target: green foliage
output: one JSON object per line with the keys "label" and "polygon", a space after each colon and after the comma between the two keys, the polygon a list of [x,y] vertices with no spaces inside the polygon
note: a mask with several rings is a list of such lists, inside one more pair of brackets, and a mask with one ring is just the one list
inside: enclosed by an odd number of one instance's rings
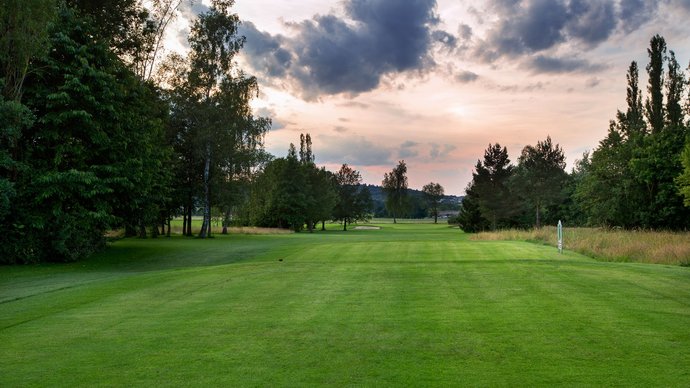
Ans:
{"label": "green foliage", "polygon": [[491,229],[495,229],[509,226],[511,223],[511,218],[517,213],[518,205],[514,200],[513,193],[510,192],[509,181],[515,168],[510,163],[506,147],[502,147],[497,143],[493,145],[489,144],[488,148],[485,150],[483,162],[478,160],[473,175],[473,188],[477,195],[479,208],[484,219],[489,220]]}
{"label": "green foliage", "polygon": [[407,195],[407,189],[408,185],[406,173],[407,173],[407,167],[405,161],[401,160],[398,164],[390,173],[385,173],[382,185],[384,191],[386,195],[386,200],[385,204],[388,211],[393,217],[395,223],[397,217],[402,217],[409,211],[409,203]]}
{"label": "green foliage", "polygon": [[[591,161],[584,170],[575,190],[575,203],[586,213],[589,223],[593,225],[621,226],[627,228],[643,227],[647,228],[682,229],[690,227],[690,212],[684,207],[678,188],[678,177],[683,169],[680,156],[688,131],[683,112],[681,100],[685,89],[686,81],[672,50],[667,57],[665,40],[657,35],[652,38],[648,52],[650,59],[647,69],[649,77],[648,94],[644,108],[647,124],[641,118],[642,105],[638,84],[637,64],[633,62],[628,70],[627,111],[617,113],[616,120],[611,122],[608,135],[592,153]],[[668,63],[668,78],[664,76],[664,63]],[[664,90],[667,101],[664,105]]]}
{"label": "green foliage", "polygon": [[24,80],[30,69],[31,61],[44,55],[47,51],[49,30],[56,14],[57,5],[55,0],[3,0],[0,4],[0,70],[0,76],[4,81],[2,89],[2,95],[9,100],[21,100]]}
{"label": "green foliage", "polygon": [[268,163],[254,185],[252,196],[251,215],[252,224],[263,227],[271,227],[288,228],[298,231],[302,229],[306,221],[306,193],[307,177],[296,157],[290,155],[286,158],[278,158]]}
{"label": "green foliage", "polygon": [[684,150],[681,156],[681,159],[684,170],[682,174],[675,179],[677,183],[681,194],[684,198],[684,203],[686,207],[690,207],[690,137],[686,142]]}
{"label": "green foliage", "polygon": [[209,11],[200,15],[193,23],[189,38],[191,50],[187,58],[173,57],[161,67],[169,72],[165,82],[170,88],[167,92],[171,101],[172,121],[170,138],[176,153],[175,158],[179,161],[177,174],[179,181],[173,191],[177,195],[176,202],[185,208],[188,217],[195,205],[195,199],[199,200],[203,208],[204,222],[199,236],[210,237],[212,203],[217,203],[227,218],[237,204],[233,202],[243,196],[232,194],[251,178],[251,168],[264,158],[262,138],[270,126],[270,120],[253,116],[249,103],[258,93],[258,85],[255,77],[248,76],[236,67],[233,59],[244,43],[244,37],[237,35],[238,15],[229,13],[233,1],[213,1]]}
{"label": "green foliage", "polygon": [[437,223],[437,218],[438,218],[440,202],[444,194],[444,190],[442,186],[438,183],[431,182],[422,188],[426,202],[427,202],[430,215],[434,218],[434,223]]}
{"label": "green foliage", "polygon": [[251,199],[248,211],[251,224],[259,226],[289,228],[295,231],[303,230],[305,224],[311,233],[318,222],[330,219],[337,200],[335,176],[323,168],[317,168],[313,161],[310,135],[301,135],[301,141],[299,161],[295,145],[291,144],[286,158],[281,158],[270,161],[258,176],[253,186]]}
{"label": "green foliage", "polygon": [[512,186],[517,194],[523,199],[530,209],[535,210],[534,227],[539,228],[542,224],[542,217],[548,223],[556,222],[559,214],[544,214],[544,210],[554,207],[564,200],[563,194],[567,179],[567,175],[565,171],[565,157],[563,151],[557,143],[554,147],[550,136],[544,141],[539,141],[536,146],[526,146],[523,150],[518,162],[514,177],[512,179]]}
{"label": "green foliage", "polygon": [[482,216],[479,203],[480,199],[479,195],[476,190],[474,180],[467,185],[466,194],[461,204],[460,211],[456,220],[457,223],[462,230],[467,233],[473,233],[487,229],[489,225],[489,221]]}
{"label": "green foliage", "polygon": [[347,225],[353,222],[368,220],[373,206],[370,193],[366,186],[361,185],[361,174],[346,164],[343,164],[335,176],[337,187],[338,198],[333,213],[333,219],[342,222],[343,226],[343,230],[347,230]]}
{"label": "green foliage", "polygon": [[3,198],[10,198],[12,206],[2,225],[2,257],[4,262],[73,261],[89,255],[103,246],[105,229],[119,225],[134,216],[157,218],[156,198],[164,197],[167,175],[161,167],[167,157],[167,149],[163,144],[163,123],[165,119],[165,107],[160,105],[158,96],[150,86],[142,84],[110,50],[106,42],[96,39],[95,27],[68,8],[62,8],[49,36],[50,48],[49,55],[35,62],[35,67],[24,83],[24,108],[16,104],[3,102],[2,115],[13,117],[3,129],[3,142],[9,145],[9,163],[3,163]]}
{"label": "green foliage", "polygon": [[647,51],[649,56],[650,61],[646,68],[649,76],[648,83],[648,97],[645,103],[645,113],[648,121],[651,128],[651,132],[654,133],[662,131],[664,127],[665,114],[664,113],[663,96],[664,74],[663,64],[667,49],[665,39],[657,34],[650,41],[650,46]]}

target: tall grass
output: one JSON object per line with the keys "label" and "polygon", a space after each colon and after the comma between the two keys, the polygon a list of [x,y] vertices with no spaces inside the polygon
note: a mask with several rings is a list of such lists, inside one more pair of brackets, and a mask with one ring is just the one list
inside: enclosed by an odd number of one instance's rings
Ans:
{"label": "tall grass", "polygon": [[[564,249],[572,250],[603,261],[632,262],[690,266],[690,233],[674,232],[615,230],[596,228],[564,228]],[[469,238],[473,240],[511,240],[537,242],[557,247],[557,234],[556,227],[545,227],[540,229],[530,230],[508,230],[478,233]]]}

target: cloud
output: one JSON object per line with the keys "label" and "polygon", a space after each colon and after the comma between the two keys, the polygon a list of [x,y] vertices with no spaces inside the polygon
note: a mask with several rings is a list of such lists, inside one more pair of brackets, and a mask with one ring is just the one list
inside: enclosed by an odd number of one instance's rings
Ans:
{"label": "cloud", "polygon": [[578,0],[571,0],[570,5],[570,12],[572,17],[566,26],[566,30],[570,36],[574,37],[590,45],[595,45],[604,41],[610,36],[615,29],[616,25],[616,18],[613,2]]}
{"label": "cloud", "polygon": [[345,0],[343,4],[346,13],[343,17],[333,14],[317,15],[310,19],[290,25],[295,34],[289,37],[271,35],[257,30],[252,23],[246,22],[242,32],[247,35],[246,55],[250,64],[254,69],[275,77],[287,76],[305,98],[314,98],[324,94],[347,94],[354,95],[378,88],[384,75],[424,69],[434,64],[429,54],[433,43],[438,42],[450,46],[455,44],[455,36],[432,28],[439,22],[435,12],[436,0]]}
{"label": "cloud", "polygon": [[361,109],[368,109],[370,106],[368,104],[356,101],[347,101],[339,104],[337,105],[340,107],[354,108]]}
{"label": "cloud", "polygon": [[591,77],[593,78],[588,79],[585,84],[588,88],[594,88],[599,85],[602,81],[601,79],[596,77]]}
{"label": "cloud", "polygon": [[690,12],[690,0],[676,0],[676,1],[681,8],[687,12]]}
{"label": "cloud", "polygon": [[335,126],[334,129],[335,132],[340,133],[344,133],[350,130],[346,127],[342,126]]}
{"label": "cloud", "polygon": [[252,22],[245,21],[240,25],[239,34],[246,37],[246,41],[243,50],[249,63],[253,68],[261,73],[266,74],[272,77],[283,77],[293,61],[292,54],[283,48],[283,38],[279,36],[274,37],[269,34],[259,31]]}
{"label": "cloud", "polygon": [[567,7],[561,1],[543,0],[536,0],[524,4],[513,1],[503,1],[494,3],[506,15],[499,23],[497,27],[489,33],[489,42],[491,46],[500,55],[512,56],[535,52],[547,49],[564,40],[563,30],[568,19]]}
{"label": "cloud", "polygon": [[475,73],[470,71],[461,71],[454,76],[455,80],[461,83],[470,83],[476,81],[479,77],[480,76]]}
{"label": "cloud", "polygon": [[449,50],[455,49],[457,46],[457,38],[453,35],[445,31],[441,30],[436,30],[432,32],[432,37],[433,41],[440,43],[441,45]]}
{"label": "cloud", "polygon": [[346,137],[325,135],[319,135],[319,143],[324,145],[319,150],[317,156],[319,163],[331,163],[338,164],[345,163],[360,166],[366,166],[385,165],[391,163],[392,149],[374,143],[361,136],[357,137],[353,136]]}
{"label": "cloud", "polygon": [[658,8],[658,1],[640,0],[621,0],[619,7],[619,16],[623,30],[627,32],[632,32],[653,18]]}
{"label": "cloud", "polygon": [[486,62],[492,62],[502,57],[514,58],[519,56],[532,55],[558,48],[571,41],[593,47],[605,41],[620,27],[627,32],[637,29],[653,17],[658,7],[658,2],[645,0],[623,0],[619,2],[596,0],[533,0],[529,1],[511,0],[493,0],[488,3],[487,12],[498,16],[489,30],[485,39],[479,42],[474,48],[476,56]]}
{"label": "cloud", "polygon": [[459,35],[462,39],[467,40],[471,40],[473,36],[473,31],[471,27],[469,25],[465,24],[461,24],[458,29]]}
{"label": "cloud", "polygon": [[509,92],[513,93],[524,92],[530,92],[544,89],[544,87],[549,83],[544,83],[540,81],[539,82],[527,84],[528,85],[519,85],[515,84],[511,85],[499,85],[491,86],[497,89],[502,92]]}
{"label": "cloud", "polygon": [[271,130],[279,130],[285,128],[286,124],[281,121],[277,119],[277,114],[273,109],[266,107],[261,107],[254,112],[255,116],[262,117],[271,118]]}
{"label": "cloud", "polygon": [[401,159],[416,157],[419,153],[418,151],[413,148],[418,147],[419,143],[412,141],[408,140],[401,144],[399,149],[398,152],[398,157]]}
{"label": "cloud", "polygon": [[583,59],[577,58],[565,58],[551,57],[543,55],[538,55],[528,59],[523,66],[535,73],[566,73],[589,72],[596,72],[605,69],[606,66],[599,64],[595,64]]}
{"label": "cloud", "polygon": [[440,145],[436,143],[430,143],[431,147],[430,154],[429,154],[432,160],[444,159],[453,151],[458,148],[456,146],[449,144]]}

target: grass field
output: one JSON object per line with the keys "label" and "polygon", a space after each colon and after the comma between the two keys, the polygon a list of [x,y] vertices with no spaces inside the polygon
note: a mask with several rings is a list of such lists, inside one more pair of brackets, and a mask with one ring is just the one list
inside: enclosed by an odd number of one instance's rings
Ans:
{"label": "grass field", "polygon": [[89,261],[65,265],[0,267],[0,387],[33,386],[326,386],[634,386],[689,387],[690,378],[690,269],[676,266],[599,262],[569,251],[560,256],[553,247],[524,242],[471,241],[457,229],[431,224],[381,224],[381,230],[330,231],[279,235],[228,235],[205,241],[180,237],[151,240],[123,239]]}

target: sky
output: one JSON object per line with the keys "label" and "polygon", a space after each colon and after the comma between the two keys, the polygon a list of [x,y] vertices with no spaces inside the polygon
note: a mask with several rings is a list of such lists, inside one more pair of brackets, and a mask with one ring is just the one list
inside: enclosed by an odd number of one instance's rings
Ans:
{"label": "sky", "polygon": [[[255,115],[271,117],[273,124],[265,140],[266,150],[276,156],[285,156],[290,143],[298,145],[300,133],[311,133],[316,163],[335,172],[345,162],[360,171],[365,183],[380,185],[384,175],[404,159],[407,164],[409,187],[417,189],[430,182],[440,183],[448,194],[463,195],[476,163],[490,143],[498,143],[507,147],[511,161],[516,164],[522,148],[550,137],[563,148],[570,169],[585,151],[594,149],[605,136],[617,109],[625,110],[626,70],[633,59],[639,63],[641,89],[646,90],[647,46],[652,35],[662,34],[684,70],[690,58],[690,0],[497,0],[475,1],[451,0],[236,0],[233,9],[243,21],[239,32],[247,38],[237,65],[258,78],[261,93],[252,103]],[[209,3],[205,1],[183,8],[170,47],[183,47],[186,34],[185,23]]]}

